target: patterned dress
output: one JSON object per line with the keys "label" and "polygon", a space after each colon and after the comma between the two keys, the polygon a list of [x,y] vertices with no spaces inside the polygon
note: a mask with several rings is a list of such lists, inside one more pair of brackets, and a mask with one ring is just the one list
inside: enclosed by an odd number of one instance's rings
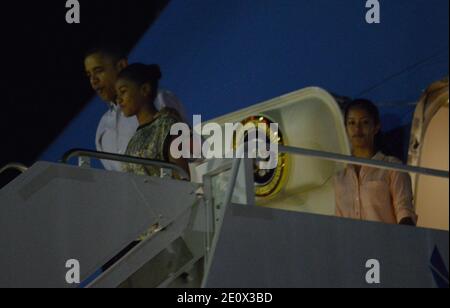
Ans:
{"label": "patterned dress", "polygon": [[[168,108],[165,108],[158,112],[152,122],[139,127],[129,143],[125,154],[134,157],[158,160],[169,162],[170,132],[172,126],[180,121],[180,117],[176,111]],[[123,170],[137,175],[160,176],[160,169],[156,167],[125,163],[123,166]]]}

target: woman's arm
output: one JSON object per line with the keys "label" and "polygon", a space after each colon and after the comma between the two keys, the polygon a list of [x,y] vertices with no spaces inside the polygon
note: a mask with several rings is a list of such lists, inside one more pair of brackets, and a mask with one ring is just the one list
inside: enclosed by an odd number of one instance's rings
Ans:
{"label": "woman's arm", "polygon": [[335,194],[335,216],[338,217],[344,217],[344,216],[341,210],[342,206],[340,203],[341,198],[340,198],[338,186],[339,184],[337,177],[337,175],[335,175],[333,179],[333,186]]}
{"label": "woman's arm", "polygon": [[416,226],[416,224],[413,220],[412,218],[408,217],[401,219],[402,220],[398,223],[401,225],[414,226]]}
{"label": "woman's arm", "polygon": [[414,211],[413,200],[412,186],[411,179],[408,173],[398,172],[391,172],[391,188],[392,198],[394,208],[398,223],[404,225],[408,225],[415,226],[417,221],[417,216]]}

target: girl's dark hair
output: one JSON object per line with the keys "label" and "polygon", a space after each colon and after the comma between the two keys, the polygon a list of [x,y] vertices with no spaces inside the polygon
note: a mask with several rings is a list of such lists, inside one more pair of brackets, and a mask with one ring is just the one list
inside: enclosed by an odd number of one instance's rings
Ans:
{"label": "girl's dark hair", "polygon": [[[348,117],[349,113],[352,109],[358,109],[366,111],[373,120],[375,125],[381,124],[380,115],[378,108],[373,102],[367,99],[356,99],[351,101],[346,105],[344,113],[345,125],[347,126]],[[380,128],[380,130],[375,137],[375,151],[385,151],[383,139],[383,135]]]}
{"label": "girl's dark hair", "polygon": [[120,72],[118,78],[127,80],[137,84],[139,86],[146,84],[150,84],[152,91],[151,104],[156,99],[159,87],[159,80],[163,77],[159,66],[155,64],[147,65],[140,63],[130,65]]}
{"label": "girl's dark hair", "polygon": [[366,111],[370,116],[376,125],[381,123],[379,111],[377,107],[374,103],[369,100],[365,99],[356,99],[351,101],[346,105],[345,110],[345,124],[347,124],[348,116],[350,110],[354,109],[358,109]]}

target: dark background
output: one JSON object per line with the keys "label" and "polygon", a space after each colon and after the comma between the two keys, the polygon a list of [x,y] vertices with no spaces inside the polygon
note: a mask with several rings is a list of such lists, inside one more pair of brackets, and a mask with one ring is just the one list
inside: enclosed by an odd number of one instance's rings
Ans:
{"label": "dark background", "polygon": [[[2,41],[1,56],[2,61],[0,128],[1,149],[0,154],[0,167],[10,162],[18,162],[31,165],[73,118],[78,114],[93,95],[83,70],[83,54],[98,42],[117,44],[127,52],[131,49],[154,21],[170,0],[153,0],[149,1],[137,0],[80,0],[81,14],[81,24],[67,24],[65,19],[66,13],[65,0],[30,1],[6,1],[1,4],[0,35]],[[0,185],[7,180],[0,174]]]}

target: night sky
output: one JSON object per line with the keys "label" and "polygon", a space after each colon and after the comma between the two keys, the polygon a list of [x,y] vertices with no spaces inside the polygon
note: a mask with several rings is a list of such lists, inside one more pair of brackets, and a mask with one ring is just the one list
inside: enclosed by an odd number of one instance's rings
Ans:
{"label": "night sky", "polygon": [[[2,3],[2,16],[0,20],[2,65],[1,92],[0,132],[1,138],[0,167],[10,162],[19,162],[30,166],[53,140],[63,131],[66,126],[82,109],[94,94],[91,90],[83,69],[83,54],[98,42],[106,44],[117,44],[126,51],[130,50],[159,15],[169,1],[165,0],[144,1],[140,0],[80,0],[81,24],[66,24],[66,0],[28,1],[10,1]],[[0,176],[0,185],[7,180]]]}

